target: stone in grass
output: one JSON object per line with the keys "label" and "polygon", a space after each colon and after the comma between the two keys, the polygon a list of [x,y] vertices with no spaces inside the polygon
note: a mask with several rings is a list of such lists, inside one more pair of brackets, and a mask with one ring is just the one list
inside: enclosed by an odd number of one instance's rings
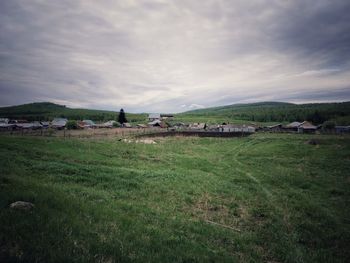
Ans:
{"label": "stone in grass", "polygon": [[317,139],[311,139],[305,142],[308,144],[313,145],[319,145],[320,143],[321,142]]}
{"label": "stone in grass", "polygon": [[153,144],[157,144],[156,143],[154,140],[150,139],[140,139],[142,140],[137,140],[136,143]]}
{"label": "stone in grass", "polygon": [[10,208],[20,210],[28,211],[32,210],[35,206],[33,203],[22,201],[17,201],[15,202],[10,204]]}

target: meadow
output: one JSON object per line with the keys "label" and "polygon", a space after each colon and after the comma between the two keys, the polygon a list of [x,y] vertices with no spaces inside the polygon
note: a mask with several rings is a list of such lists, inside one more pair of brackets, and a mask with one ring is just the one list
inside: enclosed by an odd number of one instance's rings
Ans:
{"label": "meadow", "polygon": [[[350,262],[350,217],[349,199],[350,137],[329,135],[275,134],[259,133],[245,138],[155,138],[156,144],[128,143],[114,139],[94,139],[0,136],[0,262],[216,262]],[[10,203],[19,200],[31,202],[36,206],[32,211],[20,211],[9,208]],[[314,138],[316,146],[307,142]]]}

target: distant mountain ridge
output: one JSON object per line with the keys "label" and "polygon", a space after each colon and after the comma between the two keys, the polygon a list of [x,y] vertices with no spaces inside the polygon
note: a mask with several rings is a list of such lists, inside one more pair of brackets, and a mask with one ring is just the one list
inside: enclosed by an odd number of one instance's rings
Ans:
{"label": "distant mountain ridge", "polygon": [[[350,125],[350,102],[332,103],[319,103],[297,104],[282,102],[257,102],[259,103],[240,104],[236,104],[193,110],[182,113],[176,114],[175,118],[182,121],[192,122],[197,120],[203,122],[211,122],[215,123],[222,122],[231,122],[235,120],[254,122],[287,122],[309,120],[315,124],[319,124],[330,119],[340,125]],[[90,119],[96,121],[116,120],[118,115],[119,111],[96,110],[90,109],[75,109],[49,102],[39,102],[13,106],[0,108],[0,117],[5,117],[13,119],[25,119],[30,121],[41,120],[51,120],[57,117],[64,117],[70,119],[77,120]],[[125,113],[129,122],[145,122],[147,118],[147,114],[137,114]]]}
{"label": "distant mountain ridge", "polygon": [[[61,105],[49,102],[36,102],[32,103],[0,108],[0,117],[4,117],[14,119],[25,119],[30,121],[43,120],[52,120],[53,118],[60,117],[76,120],[90,119],[96,121],[116,120],[120,111],[95,110],[91,109],[70,108],[63,105]],[[144,121],[146,114],[127,114],[128,121]]]}
{"label": "distant mountain ridge", "polygon": [[242,103],[232,104],[228,105],[211,107],[198,109],[187,111],[182,113],[191,113],[196,112],[207,111],[211,110],[214,111],[223,109],[234,108],[232,107],[239,108],[258,107],[272,107],[281,106],[294,105],[298,105],[296,104],[285,102],[273,102],[266,101],[266,102],[246,103]]}
{"label": "distant mountain ridge", "polygon": [[240,104],[236,104],[200,109],[193,110],[178,114],[184,118],[194,118],[197,116],[214,118],[215,117],[229,121],[232,120],[241,120],[263,122],[285,122],[309,120],[316,124],[319,124],[329,120],[335,121],[339,124],[350,124],[350,102],[328,103],[319,103],[297,104],[282,102],[257,102],[259,103]]}

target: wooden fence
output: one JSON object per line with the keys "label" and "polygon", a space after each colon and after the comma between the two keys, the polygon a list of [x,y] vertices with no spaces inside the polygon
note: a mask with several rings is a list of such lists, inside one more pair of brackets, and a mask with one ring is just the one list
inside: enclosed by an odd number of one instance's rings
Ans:
{"label": "wooden fence", "polygon": [[166,129],[158,128],[101,128],[97,129],[70,130],[62,129],[64,130],[46,129],[28,129],[8,130],[4,130],[0,131],[0,134],[6,135],[21,136],[43,136],[50,137],[73,138],[98,138],[119,137],[141,135],[145,135],[150,133],[157,132],[166,131]]}

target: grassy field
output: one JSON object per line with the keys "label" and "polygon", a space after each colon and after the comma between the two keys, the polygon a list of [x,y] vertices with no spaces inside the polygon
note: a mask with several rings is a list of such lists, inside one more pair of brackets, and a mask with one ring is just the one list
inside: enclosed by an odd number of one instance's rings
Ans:
{"label": "grassy field", "polygon": [[[350,197],[350,137],[278,134],[257,134],[250,137],[225,139],[215,138],[176,138],[156,139],[157,144],[124,143],[115,139],[105,140],[16,137],[0,136],[0,262],[217,262],[349,262],[350,252]],[[19,211],[9,208],[9,204],[18,200],[33,202],[36,207],[31,211]],[[317,138],[318,144],[312,145],[305,143],[311,138]]]}

